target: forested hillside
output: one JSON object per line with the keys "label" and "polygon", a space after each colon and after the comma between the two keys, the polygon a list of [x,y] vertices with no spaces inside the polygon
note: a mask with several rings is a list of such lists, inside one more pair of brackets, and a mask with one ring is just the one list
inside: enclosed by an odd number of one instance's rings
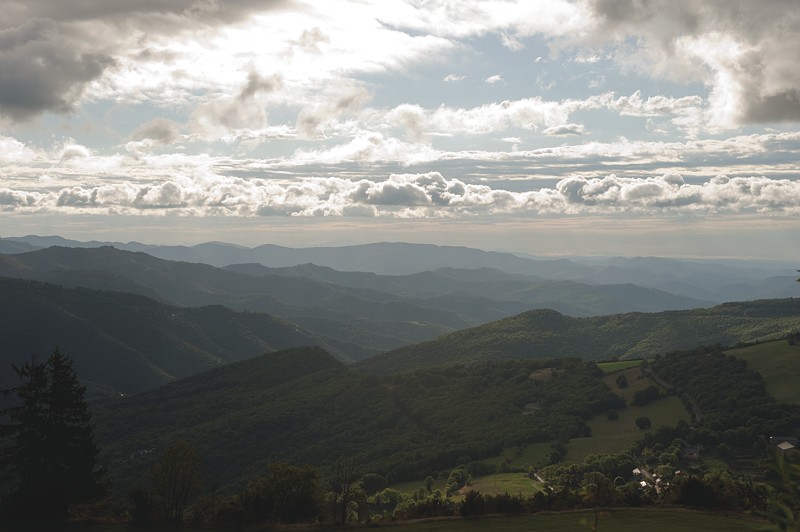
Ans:
{"label": "forested hillside", "polygon": [[727,303],[707,309],[653,313],[636,313],[584,318],[572,318],[550,310],[535,310],[477,327],[449,334],[433,341],[402,348],[379,355],[358,365],[363,370],[373,372],[409,371],[417,368],[462,363],[471,363],[494,359],[524,358],[545,358],[555,356],[575,356],[593,359],[651,357],[657,354],[709,344],[731,345],[780,338],[798,327],[798,299],[781,299],[739,303]]}
{"label": "forested hillside", "polygon": [[193,376],[138,396],[107,400],[94,406],[97,435],[105,457],[121,477],[136,476],[143,464],[126,460],[138,450],[160,450],[176,440],[192,441],[218,481],[227,484],[261,471],[267,462],[278,460],[299,464],[308,463],[324,468],[342,456],[358,460],[360,470],[378,472],[393,479],[416,478],[463,463],[498,455],[505,447],[587,434],[584,419],[623,404],[602,382],[602,373],[593,364],[571,359],[548,361],[512,361],[469,368],[460,367],[385,377],[367,376],[346,367],[320,349],[306,348],[272,353]]}
{"label": "forested hillside", "polygon": [[139,295],[77,288],[71,289],[45,283],[0,277],[2,300],[0,307],[0,342],[3,346],[0,356],[0,389],[9,386],[12,376],[11,363],[22,364],[33,355],[45,356],[58,346],[73,359],[80,378],[89,386],[91,395],[128,394],[140,392],[218,365],[259,355],[265,352],[300,345],[325,345],[324,341],[288,322],[265,314],[238,312],[219,306],[184,308],[166,305]]}

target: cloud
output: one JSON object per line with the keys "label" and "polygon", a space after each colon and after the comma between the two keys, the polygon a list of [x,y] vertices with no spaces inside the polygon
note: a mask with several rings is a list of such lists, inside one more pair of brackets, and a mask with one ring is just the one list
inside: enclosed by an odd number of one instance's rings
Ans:
{"label": "cloud", "polygon": [[181,138],[181,126],[174,121],[164,118],[159,117],[151,120],[138,127],[131,135],[132,140],[136,141],[149,140],[162,144],[170,144]]}
{"label": "cloud", "polygon": [[502,45],[509,50],[515,52],[524,49],[524,44],[516,38],[502,31],[500,35]]}
{"label": "cloud", "polygon": [[238,98],[243,101],[251,99],[257,94],[261,92],[273,92],[279,89],[283,86],[283,79],[278,75],[274,74],[268,77],[262,77],[256,70],[250,70],[247,81],[239,94]]}
{"label": "cloud", "polygon": [[579,124],[570,123],[568,124],[564,124],[547,128],[542,132],[544,135],[553,136],[580,135],[584,135],[584,124]]}
{"label": "cloud", "polygon": [[115,62],[110,56],[99,53],[86,53],[73,41],[61,33],[57,24],[51,19],[32,19],[18,26],[0,30],[0,72],[4,73],[0,78],[0,113],[16,121],[24,121],[48,111],[61,113],[70,111],[80,99],[88,84],[102,75]]}
{"label": "cloud", "polygon": [[32,18],[51,18],[59,22],[67,23],[92,22],[99,20],[116,23],[149,26],[154,30],[163,30],[167,22],[174,23],[173,32],[179,30],[183,25],[200,24],[231,23],[258,11],[272,10],[291,5],[292,1],[280,0],[227,0],[223,3],[217,0],[172,0],[168,3],[157,0],[140,0],[136,2],[125,0],[83,0],[66,3],[47,0],[6,0],[6,19],[12,23]]}
{"label": "cloud", "polygon": [[722,174],[695,184],[686,182],[680,174],[670,173],[624,177],[611,174],[600,177],[571,176],[562,179],[553,185],[513,191],[486,183],[471,183],[461,179],[444,177],[440,172],[397,174],[375,179],[349,179],[338,177],[308,177],[289,179],[235,177],[198,168],[194,173],[175,173],[154,181],[139,183],[130,181],[29,190],[9,188],[0,188],[0,208],[6,212],[109,212],[144,215],[173,213],[188,216],[345,216],[469,218],[477,215],[490,214],[526,217],[542,215],[607,215],[624,213],[632,216],[662,214],[714,215],[719,214],[765,214],[777,216],[795,216],[800,214],[800,182],[756,176],[729,177]]}
{"label": "cloud", "polygon": [[485,79],[485,82],[489,84],[495,84],[503,81],[503,79],[501,75],[500,74],[496,74],[489,77]]}
{"label": "cloud", "polygon": [[306,53],[317,54],[321,52],[320,45],[330,43],[330,37],[318,27],[313,27],[315,28],[303,30],[303,31],[299,39],[291,42],[294,45]]}
{"label": "cloud", "polygon": [[67,165],[80,164],[80,161],[85,160],[91,157],[91,152],[87,147],[77,144],[69,144],[64,146],[59,155],[59,162],[63,165]]}
{"label": "cloud", "polygon": [[332,120],[341,116],[353,113],[361,108],[371,99],[372,95],[362,84],[353,82],[342,82],[329,87],[326,92],[316,101],[304,107],[297,116],[296,127],[299,132],[310,138],[323,136],[325,128]]}
{"label": "cloud", "polygon": [[234,94],[221,95],[214,99],[202,103],[195,108],[189,120],[189,126],[192,133],[201,139],[210,141],[219,140],[229,141],[240,140],[240,132],[246,131],[263,130],[267,127],[267,120],[266,103],[260,96],[279,90],[283,85],[282,77],[275,75],[265,77],[252,69],[248,74],[246,80]]}
{"label": "cloud", "polygon": [[0,163],[5,164],[13,164],[32,163],[37,157],[37,153],[20,141],[14,138],[0,135]]}
{"label": "cloud", "polygon": [[301,165],[353,163],[376,163],[397,162],[404,165],[408,165],[437,159],[439,152],[424,144],[404,142],[392,137],[388,137],[379,132],[362,132],[349,142],[326,149],[310,150],[300,149],[296,151],[287,165]]}
{"label": "cloud", "polygon": [[463,80],[467,77],[466,76],[453,74],[449,74],[443,78],[443,81],[448,82],[454,82]]}
{"label": "cloud", "polygon": [[442,106],[432,110],[415,105],[401,105],[387,112],[383,118],[387,124],[404,128],[411,138],[420,138],[425,134],[442,134],[450,135],[457,134],[480,135],[518,128],[534,130],[541,126],[554,126],[568,121],[570,113],[579,108],[581,104],[570,99],[562,102],[547,101],[540,98],[528,98],[519,100],[510,100],[469,108],[458,108]]}
{"label": "cloud", "polygon": [[[590,31],[574,42],[616,43],[615,58],[617,62],[660,77],[680,81],[701,81],[710,87],[708,119],[713,126],[728,128],[751,123],[800,121],[800,70],[791,66],[800,63],[800,12],[792,0],[776,0],[760,2],[709,0],[694,2],[675,2],[664,0],[645,2],[602,0],[588,0],[583,4],[592,16],[594,23]],[[640,41],[635,50],[619,45],[632,36]]]}

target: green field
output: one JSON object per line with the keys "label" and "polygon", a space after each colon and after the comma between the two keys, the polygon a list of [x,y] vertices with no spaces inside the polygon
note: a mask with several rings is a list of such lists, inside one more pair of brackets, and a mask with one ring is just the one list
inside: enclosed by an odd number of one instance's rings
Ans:
{"label": "green field", "polygon": [[800,346],[791,346],[784,340],[780,340],[727,351],[727,354],[746,360],[749,367],[760,373],[766,384],[767,392],[780,402],[800,404],[800,387],[798,383],[800,379]]}
{"label": "green field", "polygon": [[[583,461],[585,457],[594,454],[610,454],[622,452],[626,450],[646,433],[656,429],[663,425],[673,426],[682,419],[688,422],[691,418],[678,397],[670,396],[658,400],[642,407],[629,407],[618,411],[619,419],[615,421],[609,421],[605,415],[598,415],[588,422],[592,432],[592,436],[587,438],[576,438],[571,440],[567,446],[568,451],[566,459],[575,462]],[[648,430],[640,430],[635,424],[635,419],[640,416],[645,416],[651,420],[652,428]]]}
{"label": "green field", "polygon": [[[424,478],[415,480],[400,482],[388,485],[388,487],[396,490],[402,493],[411,494],[417,491],[419,488],[424,487]],[[448,472],[442,472],[437,479],[435,479],[433,487],[434,490],[438,489],[444,492],[445,490]]]}
{"label": "green field", "polygon": [[530,479],[523,473],[502,473],[483,477],[473,480],[472,484],[463,489],[462,493],[472,490],[488,495],[497,495],[507,493],[511,495],[515,495],[520,494],[524,496],[531,496],[542,489],[541,483]]}
{"label": "green field", "polygon": [[[643,434],[664,425],[674,426],[680,420],[690,421],[690,416],[680,399],[674,396],[668,396],[643,406],[631,406],[618,410],[619,419],[615,421],[608,420],[605,414],[597,415],[588,422],[592,436],[587,438],[573,438],[567,446],[568,451],[566,459],[575,462],[580,462],[587,456],[594,454],[605,454],[623,452],[638,440],[642,438]],[[634,393],[654,383],[642,375],[639,367],[632,367],[604,377],[606,384],[616,393],[625,398],[628,404],[632,403]],[[639,429],[635,424],[635,419],[641,416],[647,417],[651,420],[652,428],[645,431]],[[620,374],[624,374],[628,381],[628,387],[620,389],[615,381]]]}
{"label": "green field", "polygon": [[510,466],[528,468],[539,464],[542,460],[552,449],[550,446],[552,442],[541,442],[539,443],[532,443],[522,448],[514,447],[515,451],[511,457]]}
{"label": "green field", "polygon": [[[607,374],[603,378],[604,383],[615,393],[625,399],[628,404],[632,404],[634,392],[642,390],[655,383],[645,376],[637,365],[626,369],[620,370],[616,372]],[[625,388],[621,388],[616,384],[616,380],[620,375],[624,375],[629,385]]]}
{"label": "green field", "polygon": [[635,359],[633,360],[627,360],[607,362],[598,362],[597,365],[605,374],[609,374],[614,373],[618,371],[636,367],[638,367],[644,361],[641,359]]}

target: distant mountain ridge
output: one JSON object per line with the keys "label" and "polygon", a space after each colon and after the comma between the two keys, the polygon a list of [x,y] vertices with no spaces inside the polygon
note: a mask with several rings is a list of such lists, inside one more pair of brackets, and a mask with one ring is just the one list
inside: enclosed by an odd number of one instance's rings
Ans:
{"label": "distant mountain ridge", "polygon": [[403,276],[390,276],[359,272],[339,272],[330,268],[310,265],[272,269],[258,264],[217,268],[207,264],[164,260],[145,253],[120,250],[107,246],[87,248],[55,246],[31,252],[0,256],[0,275],[56,283],[66,286],[131,292],[174,305],[190,306],[220,304],[233,309],[263,312],[290,320],[319,337],[350,360],[358,360],[398,347],[432,339],[443,334],[506,317],[534,308],[552,308],[568,314],[582,316],[634,311],[695,308],[710,303],[631,285],[590,286],[568,281],[552,281],[490,269],[472,270],[449,268]]}
{"label": "distant mountain ridge", "polygon": [[109,244],[119,249],[144,252],[163,259],[205,263],[220,267],[245,263],[256,263],[275,268],[311,263],[343,271],[371,272],[387,275],[406,275],[444,268],[478,269],[483,268],[497,269],[509,273],[597,285],[630,283],[686,297],[718,303],[746,299],[758,299],[800,294],[800,288],[794,284],[794,265],[784,261],[708,261],[667,259],[655,257],[629,257],[553,259],[533,258],[525,255],[460,247],[402,243],[381,243],[336,247],[291,248],[269,244],[251,248],[220,242],[209,242],[192,246],[169,246],[149,245],[136,242],[82,242],[56,237],[27,236],[0,238],[0,252],[17,253],[54,245],[74,247],[98,247]]}
{"label": "distant mountain ridge", "polygon": [[253,357],[267,352],[296,346],[319,345],[334,353],[339,351],[320,338],[286,321],[265,314],[234,311],[221,306],[182,308],[163,304],[139,295],[82,288],[66,288],[47,283],[0,277],[0,321],[3,325],[0,330],[0,389],[13,384],[11,363],[22,364],[33,355],[46,356],[57,346],[74,360],[76,370],[93,395],[127,394],[140,392],[221,364]]}

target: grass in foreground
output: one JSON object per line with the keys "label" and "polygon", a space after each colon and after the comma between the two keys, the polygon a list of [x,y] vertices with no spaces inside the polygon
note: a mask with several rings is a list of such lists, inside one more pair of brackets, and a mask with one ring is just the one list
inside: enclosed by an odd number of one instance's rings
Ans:
{"label": "grass in foreground", "polygon": [[[690,532],[709,532],[713,531],[740,532],[757,530],[766,523],[741,516],[692,510],[681,508],[637,508],[603,510],[600,515],[598,531],[639,532],[645,530],[649,532],[673,531]],[[489,530],[494,532],[541,531],[570,531],[591,530],[591,523],[594,516],[591,510],[579,511],[465,518],[444,518],[395,523],[370,528],[380,528],[396,532],[476,532]],[[176,527],[135,527],[131,525],[95,525],[74,523],[47,529],[53,532],[135,532],[143,530],[150,532],[160,532],[175,531]],[[328,527],[295,525],[288,528],[277,528],[276,530],[310,531],[335,530]],[[38,532],[42,528],[21,526],[20,532]],[[182,525],[181,530],[209,530]]]}
{"label": "grass in foreground", "polygon": [[[614,509],[602,513],[597,530],[618,532],[663,531],[701,532],[718,531],[735,532],[755,530],[764,523],[729,515],[672,508],[670,509]],[[479,531],[490,530],[494,532],[537,531],[568,531],[591,530],[590,524],[593,518],[592,511],[530,514],[511,516],[497,516],[462,519],[432,520],[398,525],[386,528],[399,532],[442,532]]]}

